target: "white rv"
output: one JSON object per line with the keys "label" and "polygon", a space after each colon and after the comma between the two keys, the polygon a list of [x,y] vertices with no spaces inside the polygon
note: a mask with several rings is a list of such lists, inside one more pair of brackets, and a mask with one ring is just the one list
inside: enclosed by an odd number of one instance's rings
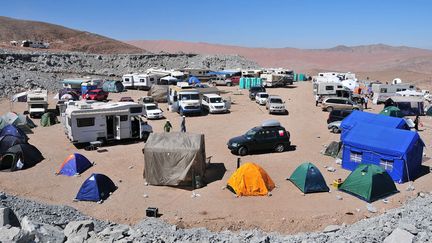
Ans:
{"label": "white rv", "polygon": [[48,108],[48,95],[47,90],[35,89],[37,90],[32,90],[28,92],[27,93],[27,98],[28,110],[30,117],[42,116],[47,110]]}
{"label": "white rv", "polygon": [[131,88],[149,90],[153,84],[156,84],[160,78],[160,75],[154,74],[143,74],[133,73],[131,74],[126,74],[122,76],[122,81],[123,85],[127,90],[127,88]]}
{"label": "white rv", "polygon": [[372,84],[373,100],[373,104],[379,104],[384,102],[389,98],[397,95],[397,92],[408,90],[416,90],[415,86],[411,84],[397,83],[399,84]]}
{"label": "white rv", "polygon": [[321,97],[328,97],[332,96],[349,98],[350,96],[350,91],[348,88],[344,87],[342,83],[340,82],[324,82],[320,83],[315,83],[313,87],[314,87],[314,95],[317,95]]}
{"label": "white rv", "polygon": [[200,93],[197,89],[195,89],[184,82],[180,82],[175,86],[169,86],[168,93],[168,104],[169,110],[173,112],[177,112],[182,115],[193,114],[200,114],[202,113]]}
{"label": "white rv", "polygon": [[111,103],[82,101],[69,101],[64,114],[64,124],[68,138],[72,143],[77,144],[87,143],[95,141],[107,141],[129,139],[146,139],[152,131],[151,127],[144,122],[142,118],[144,113],[143,105],[132,102],[115,102]]}
{"label": "white rv", "polygon": [[293,83],[293,75],[291,74],[284,74],[268,73],[264,73],[260,75],[260,77],[262,81],[262,85],[265,87],[283,87],[287,85],[292,85]]}
{"label": "white rv", "polygon": [[260,76],[263,72],[263,70],[257,69],[253,70],[255,69],[247,69],[245,70],[241,70],[241,73],[242,77],[260,77]]}
{"label": "white rv", "polygon": [[197,78],[202,82],[206,82],[211,79],[215,75],[209,75],[210,71],[209,69],[195,68],[183,68],[185,69],[180,69],[179,71],[184,73],[184,75],[188,77],[192,77],[193,76]]}

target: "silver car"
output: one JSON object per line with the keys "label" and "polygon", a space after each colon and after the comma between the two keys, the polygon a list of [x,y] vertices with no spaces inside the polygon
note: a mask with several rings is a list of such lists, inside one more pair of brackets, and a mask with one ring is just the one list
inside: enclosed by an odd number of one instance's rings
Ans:
{"label": "silver car", "polygon": [[340,133],[341,131],[341,122],[343,121],[335,121],[328,124],[328,129],[333,133]]}
{"label": "silver car", "polygon": [[280,96],[276,96],[272,95],[270,96],[269,96],[266,102],[266,109],[268,110],[269,114],[275,113],[286,114],[287,112],[285,105],[285,103]]}

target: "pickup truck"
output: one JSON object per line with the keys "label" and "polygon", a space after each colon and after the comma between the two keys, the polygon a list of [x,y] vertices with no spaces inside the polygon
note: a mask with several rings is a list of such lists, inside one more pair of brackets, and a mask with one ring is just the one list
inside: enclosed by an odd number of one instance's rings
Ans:
{"label": "pickup truck", "polygon": [[213,78],[209,80],[209,84],[211,84],[213,86],[221,85],[232,86],[233,84],[232,80],[228,78],[220,77],[215,77],[217,78]]}

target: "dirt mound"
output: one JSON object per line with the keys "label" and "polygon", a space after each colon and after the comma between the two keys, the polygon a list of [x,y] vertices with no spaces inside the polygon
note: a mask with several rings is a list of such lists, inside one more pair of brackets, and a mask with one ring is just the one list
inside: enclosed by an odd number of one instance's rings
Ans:
{"label": "dirt mound", "polygon": [[36,40],[50,43],[50,49],[70,51],[77,51],[91,53],[109,54],[122,53],[143,53],[146,51],[140,48],[109,38],[88,32],[76,30],[57,25],[42,22],[21,20],[0,16],[0,42],[2,42],[4,46],[8,46],[10,41],[14,40],[19,41],[28,39],[29,40]]}

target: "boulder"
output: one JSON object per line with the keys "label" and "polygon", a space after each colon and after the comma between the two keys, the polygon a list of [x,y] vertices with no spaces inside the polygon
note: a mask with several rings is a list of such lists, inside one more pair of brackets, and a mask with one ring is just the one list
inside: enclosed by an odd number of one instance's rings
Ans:
{"label": "boulder", "polygon": [[89,220],[84,220],[86,221],[73,221],[68,223],[65,228],[63,234],[67,237],[67,241],[65,242],[83,242],[89,238],[89,232],[92,232],[94,229],[94,224],[93,222]]}
{"label": "boulder", "polygon": [[408,243],[413,242],[414,235],[413,235],[407,231],[399,228],[396,228],[389,236],[384,239],[383,243]]}
{"label": "boulder", "polygon": [[65,238],[63,231],[60,227],[58,227],[51,225],[33,222],[29,220],[27,216],[25,216],[21,221],[21,226],[22,230],[30,234],[34,235],[36,241],[41,242],[63,242]]}
{"label": "boulder", "polygon": [[2,226],[9,225],[20,228],[20,224],[18,219],[14,213],[10,208],[6,207],[0,207],[0,227]]}
{"label": "boulder", "polygon": [[4,227],[0,227],[0,242],[13,242],[20,243],[33,242],[34,240],[34,235],[25,232],[18,227],[10,227],[2,226]]}

